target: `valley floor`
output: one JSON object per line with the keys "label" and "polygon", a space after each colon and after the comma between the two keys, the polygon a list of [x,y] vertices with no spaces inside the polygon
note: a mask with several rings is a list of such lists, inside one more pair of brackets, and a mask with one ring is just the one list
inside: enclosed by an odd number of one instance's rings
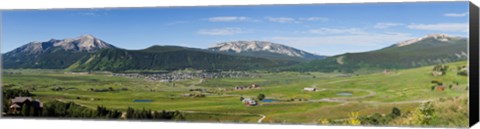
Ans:
{"label": "valley floor", "polygon": [[[444,76],[431,76],[433,66],[402,70],[394,70],[369,74],[360,74],[323,73],[311,72],[304,73],[294,72],[281,72],[275,73],[259,72],[259,77],[204,79],[199,78],[173,82],[158,82],[137,78],[118,77],[103,73],[93,74],[68,74],[61,71],[53,70],[5,70],[2,79],[3,89],[13,89],[17,88],[30,90],[39,99],[44,102],[56,100],[75,103],[93,109],[100,105],[125,112],[129,106],[135,109],[148,109],[160,111],[165,110],[178,110],[185,114],[185,121],[202,122],[271,123],[304,124],[355,124],[348,121],[372,116],[378,114],[385,117],[392,112],[392,108],[399,108],[404,115],[396,120],[387,121],[384,125],[413,125],[406,122],[402,123],[400,119],[405,119],[417,110],[422,103],[439,101],[441,99],[455,98],[466,96],[468,92],[468,77],[457,74],[457,66],[466,66],[466,62],[449,63],[450,69]],[[467,127],[468,120],[452,123],[443,123],[443,118],[438,117],[428,124],[417,126],[440,126]],[[243,103],[240,98],[250,98],[255,99],[262,93],[268,101],[257,101],[258,105],[250,106]],[[246,88],[242,90],[235,90],[236,86],[250,86],[257,83],[258,88]],[[440,90],[432,81],[442,82],[446,89]],[[436,112],[438,116],[446,117],[445,112]],[[361,124],[372,124],[363,120]]]}

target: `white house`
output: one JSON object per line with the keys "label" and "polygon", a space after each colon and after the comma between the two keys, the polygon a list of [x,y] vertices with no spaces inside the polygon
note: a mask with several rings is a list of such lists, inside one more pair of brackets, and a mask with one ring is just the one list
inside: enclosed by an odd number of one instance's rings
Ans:
{"label": "white house", "polygon": [[250,98],[246,98],[241,101],[246,105],[250,106],[254,106],[258,104],[257,103],[256,100],[254,100]]}
{"label": "white house", "polygon": [[318,89],[314,88],[304,88],[304,91],[316,91]]}

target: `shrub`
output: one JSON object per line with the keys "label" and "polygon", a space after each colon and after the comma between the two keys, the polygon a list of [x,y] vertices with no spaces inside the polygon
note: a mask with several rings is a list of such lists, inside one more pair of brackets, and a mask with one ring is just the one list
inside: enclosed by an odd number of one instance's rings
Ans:
{"label": "shrub", "polygon": [[261,100],[265,99],[266,96],[263,94],[259,94],[257,97],[258,100],[263,101]]}
{"label": "shrub", "polygon": [[348,124],[353,125],[360,125],[361,123],[362,122],[358,119],[359,113],[357,112],[351,112],[349,116],[348,123]]}
{"label": "shrub", "polygon": [[392,112],[389,114],[385,115],[385,116],[378,113],[372,114],[374,115],[366,116],[359,117],[359,121],[360,120],[362,124],[367,125],[386,125],[395,119],[401,116],[401,110],[399,108],[395,107],[393,109],[392,107]]}
{"label": "shrub", "polygon": [[323,125],[327,125],[331,123],[330,122],[328,119],[321,119],[320,118],[319,123]]}
{"label": "shrub", "polygon": [[391,114],[395,117],[397,117],[401,116],[401,110],[399,108],[395,107],[392,109],[392,113]]}
{"label": "shrub", "polygon": [[442,75],[445,75],[447,70],[448,70],[449,66],[447,65],[442,65],[444,64],[440,65],[435,65],[433,69],[433,71],[442,72]]}
{"label": "shrub", "polygon": [[422,119],[419,119],[420,124],[425,125],[431,124],[430,123],[431,121],[434,117],[435,110],[433,108],[432,104],[428,102],[427,103],[423,103],[418,110],[419,111],[421,116],[419,117]]}

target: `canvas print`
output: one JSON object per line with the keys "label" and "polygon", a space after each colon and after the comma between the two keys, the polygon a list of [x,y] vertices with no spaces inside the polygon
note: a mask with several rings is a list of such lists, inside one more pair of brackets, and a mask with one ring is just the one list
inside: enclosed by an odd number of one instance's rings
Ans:
{"label": "canvas print", "polygon": [[408,3],[321,4],[173,7],[135,8],[56,9],[38,10],[3,10],[1,34],[2,68],[2,117],[12,118],[141,121],[155,121],[280,124],[390,126],[469,127],[468,78],[468,2],[414,2]]}

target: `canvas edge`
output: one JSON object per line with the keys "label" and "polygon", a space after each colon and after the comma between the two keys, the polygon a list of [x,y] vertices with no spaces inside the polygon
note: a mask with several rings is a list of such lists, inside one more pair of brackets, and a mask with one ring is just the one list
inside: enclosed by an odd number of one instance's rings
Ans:
{"label": "canvas edge", "polygon": [[479,101],[480,95],[479,97],[480,92],[479,87],[479,36],[479,8],[474,3],[470,1],[469,10],[469,68],[469,104],[469,126],[471,127],[477,123],[478,123],[479,119],[479,105]]}

